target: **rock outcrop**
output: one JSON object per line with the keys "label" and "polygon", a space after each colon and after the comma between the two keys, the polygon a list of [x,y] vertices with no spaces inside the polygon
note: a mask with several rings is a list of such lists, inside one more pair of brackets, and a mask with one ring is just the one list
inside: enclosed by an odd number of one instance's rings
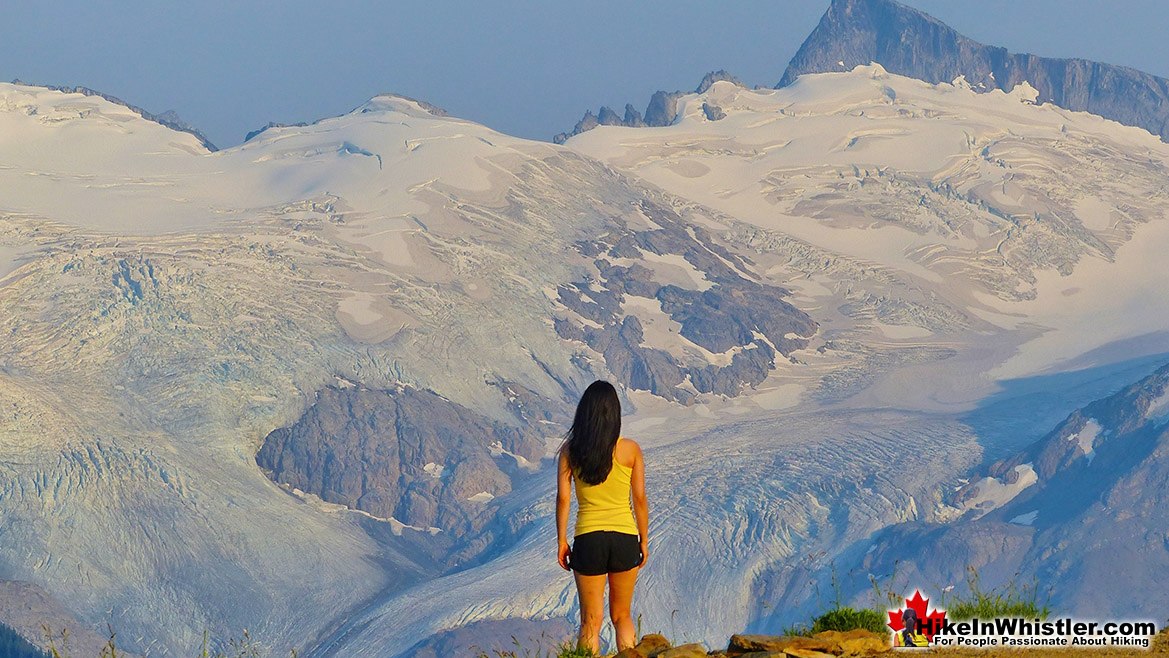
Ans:
{"label": "rock outcrop", "polygon": [[[1012,584],[1043,583],[1036,598],[1070,614],[1098,614],[1134,618],[1169,607],[1169,595],[1147,583],[1158,582],[1169,567],[1169,492],[1163,484],[1169,480],[1169,365],[1111,395],[1078,409],[1039,442],[977,474],[950,500],[964,515],[946,524],[906,523],[887,529],[851,571],[862,574],[894,572],[906,582],[956,584],[960,589],[974,571],[984,589]],[[859,577],[850,585],[861,597],[868,581]]]}
{"label": "rock outcrop", "polygon": [[851,70],[855,66],[876,62],[890,72],[934,83],[951,82],[962,76],[977,91],[1008,90],[1025,81],[1038,91],[1038,102],[1048,102],[1070,110],[1090,112],[1164,137],[1169,136],[1169,81],[1134,69],[1081,59],[1048,58],[1024,53],[1010,53],[1004,48],[985,45],[964,36],[933,17],[892,0],[833,0],[820,22],[791,61],[777,87],[787,86],[804,74]]}
{"label": "rock outcrop", "polygon": [[538,463],[544,453],[544,441],[535,431],[494,421],[427,390],[403,386],[393,390],[372,390],[360,387],[322,389],[315,402],[295,424],[269,433],[255,459],[273,480],[331,502],[420,529],[439,531],[470,541],[496,514],[492,500],[511,492],[511,478],[517,469]]}
{"label": "rock outcrop", "polygon": [[826,631],[810,636],[781,636],[740,634],[732,636],[726,649],[708,651],[702,644],[694,643],[672,646],[664,636],[657,634],[645,635],[636,646],[619,652],[614,658],[700,658],[704,656],[717,656],[725,658],[827,658],[835,656],[863,657],[881,654],[889,650],[889,639],[859,628],[848,632]]}
{"label": "rock outcrop", "polygon": [[721,107],[707,103],[703,103],[702,108],[705,117],[711,121],[717,121],[726,117],[726,114]]}
{"label": "rock outcrop", "polygon": [[[577,246],[581,254],[595,258],[596,275],[558,288],[558,300],[567,312],[553,322],[560,337],[581,342],[602,355],[608,368],[618,380],[635,390],[646,390],[670,400],[688,403],[700,392],[736,396],[745,387],[761,383],[775,366],[775,359],[807,346],[819,326],[806,314],[784,300],[789,291],[745,278],[750,264],[721,247],[704,228],[685,224],[679,215],[659,204],[643,203],[640,212],[658,228],[617,232]],[[683,261],[704,279],[700,285],[662,282],[656,273],[640,262],[643,253]],[[649,305],[647,321],[661,322],[664,317],[678,325],[677,337],[669,336],[673,329],[657,327],[658,337],[650,339],[644,322],[631,312],[633,299]],[[707,355],[721,355],[729,363],[713,364]]]}
{"label": "rock outcrop", "polygon": [[[678,101],[689,92],[679,91],[668,92],[660,89],[652,95],[643,117],[631,104],[626,104],[623,118],[609,107],[602,106],[596,115],[589,109],[571,131],[554,135],[553,142],[561,144],[573,136],[601,126],[649,127],[658,127],[672,125],[678,118]],[[718,70],[706,74],[693,93],[705,93],[715,82],[728,81],[740,86],[746,86],[739,78],[724,70]],[[721,109],[713,107],[706,114],[711,121],[720,118]]]}
{"label": "rock outcrop", "polygon": [[[1076,58],[1049,58],[1026,53],[1011,53],[1004,48],[980,43],[967,37],[925,13],[892,0],[833,0],[824,16],[793,57],[776,87],[788,86],[803,74],[847,71],[876,61],[888,71],[933,83],[950,83],[962,77],[975,91],[1011,90],[1024,81],[1038,91],[1037,102],[1046,102],[1075,111],[1086,111],[1169,139],[1169,80],[1127,67]],[[554,136],[556,144],[600,125],[665,126],[677,120],[677,101],[686,93],[659,91],[653,95],[643,119],[627,111],[624,120],[604,106],[596,116],[589,110],[571,131]],[[702,94],[716,81],[725,80],[745,87],[740,79],[722,70],[707,74],[694,92]]]}

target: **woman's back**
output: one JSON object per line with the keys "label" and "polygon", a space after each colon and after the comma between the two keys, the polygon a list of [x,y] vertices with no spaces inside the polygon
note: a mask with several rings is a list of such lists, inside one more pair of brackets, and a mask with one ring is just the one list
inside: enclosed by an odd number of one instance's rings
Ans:
{"label": "woman's back", "polygon": [[573,472],[574,486],[578,502],[578,512],[574,536],[600,530],[604,530],[638,535],[638,529],[633,513],[630,500],[632,475],[633,447],[627,439],[619,438],[614,449],[612,468],[604,481],[595,485],[586,484]]}
{"label": "woman's back", "polygon": [[[633,647],[636,641],[636,630],[632,620],[631,604],[638,573],[648,557],[649,510],[645,490],[645,463],[643,454],[636,442],[620,437],[621,406],[616,389],[607,382],[599,380],[592,383],[582,394],[558,457],[556,505],[557,561],[562,568],[573,572],[577,587],[581,622],[578,645],[596,655],[600,646],[599,638],[606,586],[609,591],[609,607],[619,651]],[[579,502],[573,545],[568,544],[568,525],[573,490]]]}

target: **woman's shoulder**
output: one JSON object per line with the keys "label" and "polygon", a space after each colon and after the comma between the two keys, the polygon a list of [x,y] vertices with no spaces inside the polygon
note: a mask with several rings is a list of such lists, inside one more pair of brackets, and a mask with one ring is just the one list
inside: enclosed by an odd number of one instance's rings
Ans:
{"label": "woman's shoulder", "polygon": [[618,438],[619,443],[620,443],[635,451],[640,451],[641,449],[640,445],[634,440],[623,435]]}
{"label": "woman's shoulder", "polygon": [[617,461],[623,465],[631,468],[642,452],[639,444],[635,441],[626,437],[622,436],[618,440],[616,452]]}

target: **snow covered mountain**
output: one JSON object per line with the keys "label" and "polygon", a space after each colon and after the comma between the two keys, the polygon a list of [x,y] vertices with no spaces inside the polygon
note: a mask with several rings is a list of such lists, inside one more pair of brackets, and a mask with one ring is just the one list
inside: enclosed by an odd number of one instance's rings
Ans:
{"label": "snow covered mountain", "polygon": [[[963,82],[929,84],[872,66],[802,77],[787,88],[750,90],[721,79],[674,98],[675,119],[661,127],[599,126],[558,146],[512,138],[399,97],[379,96],[340,118],[263,130],[241,146],[218,151],[103,98],[12,84],[0,86],[0,531],[0,580],[33,582],[70,613],[97,627],[111,620],[135,652],[166,656],[194,647],[206,627],[222,635],[243,627],[275,650],[298,646],[312,655],[401,656],[435,633],[524,619],[529,629],[574,613],[573,583],[552,561],[552,480],[546,461],[580,388],[596,376],[619,382],[628,408],[625,431],[647,446],[654,553],[635,602],[650,631],[685,618],[688,638],[716,642],[746,627],[774,630],[820,605],[814,583],[886,529],[907,522],[954,523],[962,481],[981,474],[1011,486],[1005,471],[983,467],[1021,452],[1076,409],[1150,373],[1169,350],[1169,306],[1159,265],[1168,241],[1169,147],[1147,131],[1037,102],[1033,87],[978,93]],[[896,466],[910,452],[916,468]]]}
{"label": "snow covered mountain", "polygon": [[[1035,102],[1034,89],[979,94],[962,84],[928,85],[870,66],[847,73],[809,76],[781,90],[748,90],[727,81],[679,99],[679,121],[658,129],[602,126],[568,140],[566,145],[694,204],[695,221],[719,235],[761,274],[761,282],[781,282],[821,328],[809,348],[743,397],[703,406],[715,419],[688,429],[684,411],[642,411],[632,428],[653,445],[651,482],[658,563],[645,577],[638,610],[661,625],[674,614],[686,620],[691,637],[716,642],[745,625],[770,631],[804,618],[824,602],[816,586],[851,549],[894,520],[944,521],[952,517],[950,494],[982,462],[1016,451],[1074,408],[1148,371],[1152,362],[1123,363],[1124,359],[1164,353],[1169,309],[1159,295],[1158,251],[1169,237],[1163,209],[1166,146],[1145,131]],[[330,643],[331,655],[376,655],[383,647],[404,645],[417,627],[444,628],[490,617],[557,615],[571,604],[571,587],[546,558],[550,486],[546,482],[536,505],[514,513],[545,520],[516,547],[487,564],[447,576],[372,607]],[[994,395],[1050,370],[1083,372],[1047,380],[1041,408],[1032,393]],[[907,451],[915,456],[913,470],[894,466]]]}
{"label": "snow covered mountain", "polygon": [[[1010,91],[1024,81],[1037,91],[1037,101],[1076,111],[1086,111],[1169,138],[1169,80],[1130,68],[1082,59],[1049,58],[1025,53],[1010,53],[1004,48],[981,44],[923,12],[893,0],[832,0],[825,14],[788,65],[776,88],[788,86],[804,74],[847,71],[859,65],[876,63],[893,73],[933,83],[950,83],[961,77],[977,91]],[[557,143],[601,125],[619,125],[633,127],[670,125],[678,118],[678,100],[685,92],[658,91],[652,96],[644,116],[628,103],[622,115],[605,106],[596,114],[588,110],[572,130],[553,137]],[[714,81],[725,80],[743,84],[727,70],[709,73],[695,91],[702,94]]]}
{"label": "snow covered mountain", "polygon": [[[270,128],[239,147],[216,152],[104,97],[5,84],[2,105],[4,211],[0,218],[5,340],[0,359],[5,404],[3,505],[3,579],[36,583],[95,626],[111,617],[134,648],[153,653],[193,646],[205,628],[248,628],[275,646],[304,645],[334,622],[321,609],[345,610],[376,594],[392,592],[475,558],[512,536],[504,523],[490,524],[515,482],[532,479],[572,395],[594,377],[609,376],[656,399],[692,403],[737,393],[763,380],[779,360],[808,345],[816,325],[709,234],[690,226],[668,198],[569,150],[511,138],[397,97],[377,97],[347,115],[300,127]],[[660,328],[623,308],[662,306]],[[350,422],[359,407],[389,424]]]}
{"label": "snow covered mountain", "polygon": [[1011,90],[1024,80],[1038,91],[1038,99],[1068,109],[1089,112],[1169,138],[1169,80],[1130,68],[1081,59],[1048,58],[1026,53],[1010,53],[1004,48],[984,45],[964,36],[929,15],[893,0],[833,0],[820,22],[793,58],[778,86],[790,84],[803,74],[846,70],[876,61],[889,71],[930,82],[950,82],[962,75],[976,90]]}
{"label": "snow covered mountain", "polygon": [[853,588],[868,590],[867,573],[894,574],[903,581],[926,583],[964,583],[972,566],[982,579],[1037,588],[1040,601],[1049,601],[1054,610],[1076,609],[1090,611],[1103,604],[1109,614],[1158,620],[1155,615],[1169,604],[1169,595],[1158,584],[1169,565],[1169,518],[1165,513],[1169,459],[1169,366],[1165,366],[1119,391],[1076,410],[1046,436],[1014,456],[995,463],[956,492],[951,501],[964,516],[948,524],[909,523],[888,529],[869,547],[855,568]]}

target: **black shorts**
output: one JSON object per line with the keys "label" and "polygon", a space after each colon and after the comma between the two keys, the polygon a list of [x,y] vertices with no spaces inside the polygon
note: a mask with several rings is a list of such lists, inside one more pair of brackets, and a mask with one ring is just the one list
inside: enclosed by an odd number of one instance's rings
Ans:
{"label": "black shorts", "polygon": [[570,551],[569,566],[581,575],[599,575],[627,571],[639,566],[642,561],[639,536],[613,531],[593,531],[576,536]]}

